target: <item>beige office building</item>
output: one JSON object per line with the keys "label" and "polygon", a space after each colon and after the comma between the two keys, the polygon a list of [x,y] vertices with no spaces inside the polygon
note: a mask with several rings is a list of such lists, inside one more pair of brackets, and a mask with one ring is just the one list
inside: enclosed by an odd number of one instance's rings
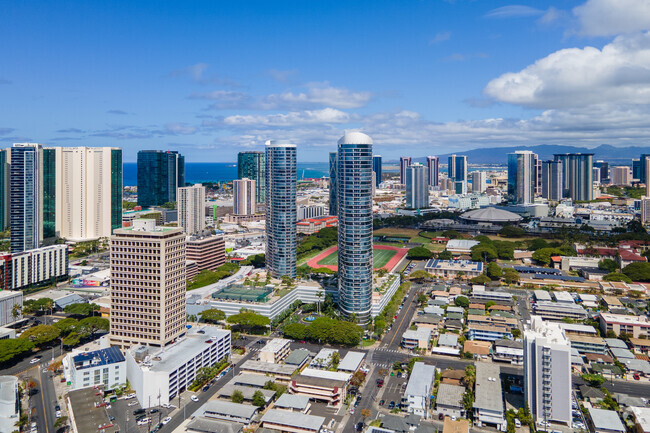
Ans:
{"label": "beige office building", "polygon": [[55,229],[57,236],[73,241],[87,241],[111,236],[112,229],[121,228],[122,222],[122,150],[118,148],[102,147],[57,147],[45,149],[55,152]]}
{"label": "beige office building", "polygon": [[111,240],[111,288],[110,343],[124,349],[139,344],[154,346],[163,346],[175,340],[185,332],[186,318],[185,299],[186,283],[185,235],[181,228],[155,227],[155,220],[135,219],[132,227],[115,230]]}
{"label": "beige office building", "polygon": [[623,186],[627,186],[631,185],[632,175],[630,167],[624,166],[617,166],[612,168],[612,185]]}
{"label": "beige office building", "polygon": [[186,234],[191,235],[198,233],[204,230],[205,226],[205,187],[199,184],[188,187],[182,187],[177,189],[178,213],[178,226],[183,228]]}
{"label": "beige office building", "polygon": [[193,261],[197,264],[198,271],[207,270],[216,271],[218,267],[224,264],[226,260],[225,253],[225,241],[223,236],[215,235],[209,235],[205,236],[188,236],[186,239],[186,259]]}
{"label": "beige office building", "polygon": [[255,180],[245,178],[241,179],[233,180],[233,213],[236,215],[253,215],[256,211],[256,203],[255,198],[256,184]]}

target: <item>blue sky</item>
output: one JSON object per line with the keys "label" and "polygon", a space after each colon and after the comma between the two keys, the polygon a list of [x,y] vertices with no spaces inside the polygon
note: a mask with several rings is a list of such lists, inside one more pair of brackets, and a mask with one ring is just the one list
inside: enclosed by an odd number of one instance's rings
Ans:
{"label": "blue sky", "polygon": [[650,90],[650,5],[646,0],[605,0],[504,2],[483,0],[359,1],[191,1],[99,1],[17,2],[4,0],[0,7],[0,142],[5,148],[18,141],[33,141],[55,145],[122,146],[125,161],[133,161],[139,149],[178,149],[191,162],[234,161],[238,150],[261,149],[266,139],[293,139],[299,146],[300,161],[324,161],[345,129],[359,129],[373,137],[376,151],[388,158],[442,154],[480,147],[545,144],[598,145],[649,145],[648,118]]}

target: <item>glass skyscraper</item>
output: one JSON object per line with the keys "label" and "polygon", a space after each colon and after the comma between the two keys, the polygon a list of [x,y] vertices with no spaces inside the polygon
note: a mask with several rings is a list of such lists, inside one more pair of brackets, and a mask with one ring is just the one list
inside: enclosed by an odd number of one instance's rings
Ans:
{"label": "glass skyscraper", "polygon": [[562,162],[562,172],[563,196],[570,198],[575,201],[591,201],[593,198],[593,154],[588,154],[579,153],[575,154],[554,154],[554,160]]}
{"label": "glass skyscraper", "polygon": [[9,150],[3,149],[0,152],[0,230],[4,231],[10,224],[9,211],[10,205],[9,195],[10,189],[9,187],[10,183],[9,176],[10,166],[8,162],[10,158]]}
{"label": "glass skyscraper", "polygon": [[537,171],[536,164],[537,158],[535,154],[530,151],[518,151],[508,154],[508,195],[512,203],[525,205],[534,203],[534,195],[537,182]]}
{"label": "glass skyscraper", "polygon": [[337,168],[338,214],[339,225],[338,233],[339,307],[345,317],[355,317],[357,322],[362,325],[368,324],[371,317],[371,308],[373,261],[372,238],[373,234],[372,213],[372,139],[366,135],[358,132],[347,132],[338,142]]}
{"label": "glass skyscraper", "polygon": [[336,179],[337,161],[337,152],[329,152],[329,174],[330,178],[329,197],[329,215],[336,216],[338,211],[337,210],[337,183]]}
{"label": "glass skyscraper", "polygon": [[375,173],[376,187],[380,187],[379,186],[382,180],[382,156],[380,155],[374,155],[373,158],[373,170]]}
{"label": "glass skyscraper", "polygon": [[405,184],[406,170],[407,167],[411,165],[412,161],[412,157],[400,157],[400,184]]}
{"label": "glass skyscraper", "polygon": [[468,171],[467,156],[458,156],[454,154],[448,157],[448,177],[456,181],[467,182]]}
{"label": "glass skyscraper", "polygon": [[296,169],[296,145],[286,141],[267,141],[266,147],[266,269],[275,278],[279,278],[285,275],[294,278],[296,274],[296,238],[297,234],[296,223],[297,218],[296,199],[297,176]]}
{"label": "glass skyscraper", "polygon": [[137,167],[138,205],[144,208],[154,206],[159,206],[169,202],[176,202],[176,188],[185,186],[185,170],[184,157],[175,151],[144,150],[138,152]]}
{"label": "glass skyscraper", "polygon": [[418,163],[416,163],[409,166],[406,171],[406,208],[411,209],[424,209],[429,207],[428,180],[428,171],[427,167]]}
{"label": "glass skyscraper", "polygon": [[122,227],[122,210],[123,188],[123,167],[122,148],[111,149],[111,226],[112,230]]}
{"label": "glass skyscraper", "polygon": [[559,201],[563,198],[562,175],[562,162],[550,160],[542,162],[542,197],[552,201]]}
{"label": "glass skyscraper", "polygon": [[50,238],[56,236],[56,148],[46,148],[42,150],[43,158],[43,234],[44,238]]}
{"label": "glass skyscraper", "polygon": [[640,181],[641,182],[647,185],[648,183],[647,163],[646,160],[650,158],[650,154],[642,154],[640,155],[639,164],[639,177],[638,177]]}
{"label": "glass skyscraper", "polygon": [[436,187],[439,186],[439,158],[436,156],[427,156],[428,179],[428,185]]}
{"label": "glass skyscraper", "polygon": [[16,143],[11,149],[10,186],[10,214],[11,236],[11,252],[15,253],[39,247],[43,237],[43,152],[41,144],[31,143]]}
{"label": "glass skyscraper", "polygon": [[238,153],[238,179],[243,179],[245,178],[255,180],[256,184],[255,189],[256,203],[264,203],[265,201],[266,185],[265,187],[266,180],[265,153],[260,151],[247,151]]}

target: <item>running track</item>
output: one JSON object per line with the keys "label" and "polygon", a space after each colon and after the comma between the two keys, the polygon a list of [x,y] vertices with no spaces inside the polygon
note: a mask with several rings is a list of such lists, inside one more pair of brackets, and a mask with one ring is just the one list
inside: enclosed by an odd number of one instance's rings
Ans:
{"label": "running track", "polygon": [[[401,248],[383,245],[374,245],[373,249],[389,250],[396,251],[396,254],[382,267],[390,272],[402,259],[408,252],[408,248]],[[338,246],[332,246],[307,262],[307,265],[312,268],[327,268],[334,271],[338,271],[338,266],[332,265],[319,265],[318,262],[338,250]]]}

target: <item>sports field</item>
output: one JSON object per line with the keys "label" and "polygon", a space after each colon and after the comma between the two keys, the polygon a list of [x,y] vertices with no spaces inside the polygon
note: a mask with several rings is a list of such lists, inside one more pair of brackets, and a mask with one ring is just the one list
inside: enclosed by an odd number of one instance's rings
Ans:
{"label": "sports field", "polygon": [[[378,245],[373,246],[373,268],[376,269],[384,268],[390,272],[401,260],[406,254],[408,250],[403,248],[398,248],[390,246]],[[338,260],[337,246],[328,249],[307,262],[308,266],[315,268],[321,267],[325,267],[335,271],[337,270]]]}

